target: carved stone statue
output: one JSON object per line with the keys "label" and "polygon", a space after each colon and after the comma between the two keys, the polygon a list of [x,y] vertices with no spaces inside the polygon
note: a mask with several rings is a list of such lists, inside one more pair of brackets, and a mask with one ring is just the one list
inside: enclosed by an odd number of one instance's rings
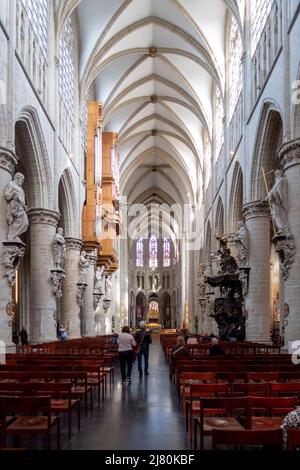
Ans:
{"label": "carved stone statue", "polygon": [[21,244],[17,245],[12,245],[6,246],[3,252],[2,257],[2,261],[4,266],[5,272],[5,276],[7,276],[9,282],[12,287],[15,283],[16,275],[16,270],[19,264],[25,253],[25,245]]}
{"label": "carved stone statue", "polygon": [[7,216],[8,230],[7,239],[21,241],[19,236],[27,231],[29,224],[27,213],[27,210],[25,198],[25,194],[22,186],[24,182],[24,176],[20,173],[16,173],[13,180],[6,186],[4,193],[4,197],[8,203],[7,212]]}
{"label": "carved stone statue", "polygon": [[95,280],[96,278],[95,287],[95,291],[100,292],[102,293],[103,277],[103,275],[105,267],[103,266],[99,267],[97,267],[95,274]]}
{"label": "carved stone statue", "polygon": [[238,224],[238,228],[235,234],[234,240],[235,240],[237,251],[237,257],[239,260],[242,266],[246,265],[249,246],[249,232],[246,226],[244,221],[240,221]]}
{"label": "carved stone statue", "polygon": [[63,229],[59,227],[53,241],[53,249],[55,265],[57,269],[63,269],[64,267],[66,256],[66,243],[65,239],[63,235]]}
{"label": "carved stone statue", "polygon": [[79,258],[79,268],[80,270],[79,283],[84,284],[85,284],[86,280],[86,276],[88,271],[89,265],[89,261],[87,258],[87,253],[84,251],[82,251]]}
{"label": "carved stone statue", "polygon": [[111,275],[107,275],[105,279],[105,297],[108,299],[110,299],[111,290],[112,288]]}
{"label": "carved stone statue", "polygon": [[203,298],[205,294],[205,283],[206,279],[205,272],[205,265],[202,263],[199,264],[198,273],[198,296],[199,298]]}
{"label": "carved stone statue", "polygon": [[286,235],[290,233],[290,230],[287,217],[288,209],[288,184],[286,179],[283,175],[282,171],[278,170],[275,173],[275,182],[273,188],[269,191],[267,200],[269,200],[271,212],[271,216],[276,230],[278,235]]}

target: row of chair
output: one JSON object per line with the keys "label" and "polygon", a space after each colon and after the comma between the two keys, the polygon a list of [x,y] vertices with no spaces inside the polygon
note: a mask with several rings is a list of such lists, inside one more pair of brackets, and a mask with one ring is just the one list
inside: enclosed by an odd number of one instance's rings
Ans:
{"label": "row of chair", "polygon": [[198,435],[199,437],[200,449],[204,450],[204,437],[211,436],[214,429],[221,429],[224,431],[233,431],[242,432],[248,429],[259,432],[274,430],[280,430],[282,423],[283,416],[295,409],[298,402],[297,397],[254,397],[250,396],[234,398],[230,397],[212,398],[201,398],[198,416],[194,417],[193,424],[194,436],[193,434],[194,449],[198,449]]}

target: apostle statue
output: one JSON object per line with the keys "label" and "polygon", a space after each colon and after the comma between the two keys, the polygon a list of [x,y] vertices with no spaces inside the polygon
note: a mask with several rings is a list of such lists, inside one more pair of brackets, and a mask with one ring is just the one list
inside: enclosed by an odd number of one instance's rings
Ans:
{"label": "apostle statue", "polygon": [[79,268],[80,272],[79,283],[84,284],[86,283],[86,276],[88,271],[89,265],[89,261],[87,258],[87,253],[84,251],[82,251],[79,258]]}
{"label": "apostle statue", "polygon": [[243,267],[246,264],[249,246],[249,233],[244,221],[240,220],[242,221],[239,221],[237,230],[235,234],[234,239],[236,244],[237,252],[237,257]]}
{"label": "apostle statue", "polygon": [[105,279],[105,297],[108,299],[110,299],[111,290],[112,288],[111,275],[107,275]]}
{"label": "apostle statue", "polygon": [[266,201],[268,200],[270,205],[271,215],[273,223],[278,235],[287,235],[290,231],[287,217],[288,209],[288,184],[286,178],[280,169],[275,172],[275,181],[274,185],[268,194]]}
{"label": "apostle statue", "polygon": [[22,186],[24,182],[24,176],[20,173],[16,173],[13,180],[7,185],[4,192],[4,196],[7,202],[8,202],[7,213],[8,233],[7,238],[9,240],[15,240],[21,242],[19,236],[27,231],[29,224],[27,213],[27,210],[25,198],[25,193]]}
{"label": "apostle statue", "polygon": [[53,246],[54,260],[56,268],[57,269],[63,269],[64,267],[66,256],[66,241],[63,235],[63,228],[59,227],[53,241]]}
{"label": "apostle statue", "polygon": [[102,291],[103,275],[105,267],[103,266],[99,267],[97,267],[95,274],[96,281],[95,284],[95,291],[100,293],[104,293]]}

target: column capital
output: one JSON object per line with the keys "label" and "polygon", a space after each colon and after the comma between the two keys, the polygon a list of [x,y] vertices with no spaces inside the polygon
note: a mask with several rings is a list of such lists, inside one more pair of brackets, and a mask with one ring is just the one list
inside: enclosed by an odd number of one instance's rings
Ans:
{"label": "column capital", "polygon": [[82,239],[79,239],[71,237],[65,237],[66,242],[67,244],[67,248],[73,250],[77,251],[81,251],[82,249],[83,243]]}
{"label": "column capital", "polygon": [[31,224],[45,224],[54,226],[56,228],[58,224],[60,218],[60,214],[58,212],[46,209],[36,208],[29,209],[28,214],[28,216]]}
{"label": "column capital", "polygon": [[14,174],[15,170],[15,165],[16,167],[18,161],[17,157],[14,152],[4,147],[0,147],[0,169],[7,171],[12,175]]}
{"label": "column capital", "polygon": [[285,171],[288,167],[300,164],[300,138],[297,138],[290,141],[286,142],[280,147],[278,151],[279,157],[283,164]]}
{"label": "column capital", "polygon": [[243,205],[243,214],[246,220],[248,220],[252,218],[261,217],[270,217],[270,211],[268,203],[260,200],[256,201],[253,201],[249,203],[247,203]]}

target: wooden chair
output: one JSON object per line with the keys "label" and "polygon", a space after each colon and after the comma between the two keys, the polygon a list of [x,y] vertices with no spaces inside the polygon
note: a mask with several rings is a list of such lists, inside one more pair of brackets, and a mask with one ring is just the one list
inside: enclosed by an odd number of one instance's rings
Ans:
{"label": "wooden chair", "polygon": [[[40,435],[42,434],[47,436],[48,448],[50,451],[52,443],[51,434],[53,426],[57,426],[57,449],[60,449],[60,417],[51,415],[51,396],[45,396],[24,397],[16,396],[0,396],[0,423],[4,430],[4,439],[6,444],[6,437],[9,435]],[[12,416],[16,417],[12,421],[7,424],[7,418]]]}
{"label": "wooden chair", "polygon": [[181,376],[182,392],[182,408],[183,416],[185,413],[185,405],[186,399],[189,395],[190,387],[191,384],[196,383],[211,383],[216,381],[216,374],[212,372],[184,372]]}
{"label": "wooden chair", "polygon": [[260,382],[258,383],[232,383],[231,386],[232,397],[239,396],[268,396],[269,392],[269,384],[265,382]]}
{"label": "wooden chair", "polygon": [[200,432],[200,450],[203,450],[204,446],[204,436],[210,436],[213,428],[221,427],[224,429],[240,431],[244,430],[244,428],[234,416],[234,411],[238,410],[239,416],[242,409],[242,414],[247,415],[248,403],[248,398],[244,397],[239,397],[237,398],[205,398],[200,400],[200,416],[194,419],[194,449],[197,450],[198,428]]}
{"label": "wooden chair", "polygon": [[249,403],[247,424],[247,428],[257,430],[278,429],[281,425],[283,416],[294,410],[298,402],[297,397],[249,397]]}
{"label": "wooden chair", "polygon": [[233,446],[241,446],[260,445],[264,446],[273,447],[280,449],[282,445],[282,430],[278,429],[274,430],[244,430],[238,431],[234,430],[230,430],[212,429],[212,447],[214,451],[220,445]]}
{"label": "wooden chair", "polygon": [[54,382],[40,383],[41,382],[33,383],[29,383],[31,390],[31,394],[51,396],[51,403],[50,401],[51,412],[57,415],[63,414],[67,414],[68,424],[68,436],[70,440],[72,433],[72,413],[75,408],[77,409],[77,422],[78,432],[80,429],[81,416],[80,411],[80,399],[72,399],[72,384],[62,383],[52,383]]}
{"label": "wooden chair", "polygon": [[189,395],[186,399],[186,431],[189,431],[189,437],[192,442],[193,436],[193,418],[195,414],[199,414],[200,406],[201,399],[209,397],[227,397],[230,393],[230,385],[227,383],[205,383],[200,384],[191,384],[190,387]]}
{"label": "wooden chair", "polygon": [[288,430],[288,450],[295,450],[295,449],[300,447],[300,428],[291,428],[289,429]]}
{"label": "wooden chair", "polygon": [[272,396],[297,396],[299,401],[300,393],[300,383],[298,382],[292,383],[294,382],[290,382],[286,383],[270,383],[269,386],[269,395]]}
{"label": "wooden chair", "polygon": [[272,382],[278,381],[279,376],[279,372],[275,372],[271,371],[273,372],[248,372],[247,375],[247,382],[251,382],[249,381],[256,382]]}

